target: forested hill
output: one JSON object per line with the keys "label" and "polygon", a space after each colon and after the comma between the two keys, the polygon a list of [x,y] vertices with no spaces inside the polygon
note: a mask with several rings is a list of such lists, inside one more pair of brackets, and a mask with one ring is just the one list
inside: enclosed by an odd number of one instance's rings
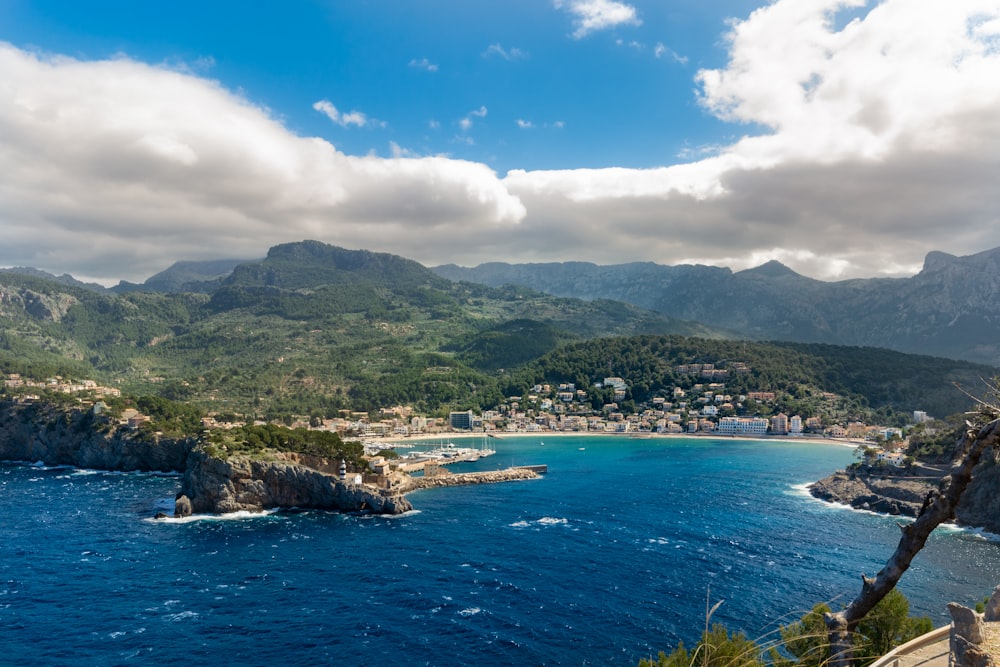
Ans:
{"label": "forested hill", "polygon": [[861,279],[827,283],[802,276],[775,261],[738,273],[724,268],[704,266],[665,266],[647,262],[605,266],[581,262],[537,264],[487,263],[471,269],[450,265],[436,267],[433,271],[445,277],[495,286],[515,283],[564,297],[616,299],[675,317],[742,332],[744,336],[762,340],[783,340],[880,347],[1000,366],[1000,247],[962,258],[934,251],[927,256],[922,272],[912,277],[897,279]]}
{"label": "forested hill", "polygon": [[[901,353],[877,348],[860,348],[819,344],[773,343],[694,339],[675,336],[641,336],[573,342],[549,353],[514,373],[511,390],[536,384],[570,381],[587,388],[607,376],[621,376],[630,386],[625,401],[647,401],[673,387],[690,388],[695,384],[713,381],[682,367],[705,363],[727,372],[720,382],[726,394],[747,394],[758,391],[776,392],[777,401],[769,406],[757,406],[765,413],[838,415],[843,421],[875,419],[881,423],[891,423],[901,416],[909,417],[914,410],[925,410],[939,417],[969,410],[972,402],[967,392],[981,393],[984,378],[993,377],[997,371],[993,368],[966,362]],[[600,398],[608,399],[606,388]]]}
{"label": "forested hill", "polygon": [[500,398],[492,373],[530,361],[566,342],[601,335],[664,333],[717,337],[723,334],[695,323],[682,322],[619,302],[559,298],[522,288],[493,288],[444,280],[415,262],[386,254],[345,250],[311,241],[274,247],[265,259],[238,265],[208,293],[165,293],[135,289],[117,295],[21,273],[0,273],[0,370],[38,377],[57,375],[112,380],[131,390],[204,403],[222,410],[335,413],[337,409],[366,409],[410,402],[429,409],[487,406]]}
{"label": "forested hill", "polygon": [[494,287],[448,281],[413,261],[387,254],[345,250],[314,241],[275,246],[264,259],[236,265],[225,277],[195,270],[191,281],[207,291],[161,292],[133,289],[119,295],[37,275],[0,272],[0,371],[38,378],[57,376],[95,379],[131,392],[189,401],[213,411],[275,415],[334,415],[340,410],[366,410],[407,403],[426,413],[494,407],[538,382],[579,382],[584,389],[613,374],[630,380],[630,400],[641,403],[678,378],[674,365],[738,360],[750,364],[750,373],[727,380],[730,391],[749,389],[782,391],[797,401],[827,391],[843,394],[861,410],[908,411],[919,409],[943,416],[965,400],[951,382],[977,387],[978,377],[993,377],[995,369],[968,363],[837,346],[727,342],[736,335],[615,301],[555,297],[524,287]]}

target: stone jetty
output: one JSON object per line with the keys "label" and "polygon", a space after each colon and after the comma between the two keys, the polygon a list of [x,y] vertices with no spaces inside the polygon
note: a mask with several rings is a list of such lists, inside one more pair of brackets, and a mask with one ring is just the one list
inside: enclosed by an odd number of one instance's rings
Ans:
{"label": "stone jetty", "polygon": [[406,492],[420,489],[441,487],[495,483],[519,480],[537,479],[539,475],[532,469],[521,467],[513,467],[502,470],[464,473],[453,473],[445,471],[432,476],[418,477],[413,477],[408,480],[405,488],[401,491]]}

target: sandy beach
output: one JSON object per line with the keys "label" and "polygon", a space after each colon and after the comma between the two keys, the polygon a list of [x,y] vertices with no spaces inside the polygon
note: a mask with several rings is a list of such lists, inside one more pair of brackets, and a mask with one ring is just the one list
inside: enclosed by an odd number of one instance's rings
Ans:
{"label": "sandy beach", "polygon": [[659,433],[637,432],[624,433],[614,432],[566,431],[506,432],[468,432],[450,431],[431,434],[422,434],[410,436],[394,436],[364,440],[366,444],[377,444],[384,443],[388,449],[406,443],[425,444],[429,441],[451,441],[477,439],[539,438],[587,437],[602,438],[610,437],[629,438],[639,440],[665,440],[682,438],[707,438],[737,440],[799,443],[828,444],[855,448],[861,445],[871,444],[865,441],[840,438],[829,438],[815,435],[803,436],[777,435],[773,436],[725,435],[710,433]]}

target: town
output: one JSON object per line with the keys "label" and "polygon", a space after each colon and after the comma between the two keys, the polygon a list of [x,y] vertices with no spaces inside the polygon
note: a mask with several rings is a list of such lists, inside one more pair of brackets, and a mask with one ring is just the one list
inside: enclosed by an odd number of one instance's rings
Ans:
{"label": "town", "polygon": [[[820,437],[874,445],[874,456],[889,465],[902,466],[906,458],[905,429],[856,421],[839,422],[820,415],[803,416],[774,411],[780,395],[768,390],[731,394],[726,390],[726,377],[750,372],[747,363],[727,362],[723,368],[711,363],[677,365],[676,372],[690,380],[682,386],[676,386],[644,403],[625,399],[630,396],[629,385],[622,377],[609,376],[585,389],[570,382],[533,385],[526,394],[509,396],[503,404],[478,414],[471,410],[450,411],[447,415],[420,415],[410,406],[387,407],[372,413],[343,410],[335,417],[303,417],[283,421],[284,427],[333,431],[345,437],[362,439],[373,452],[391,441],[456,434],[549,433],[628,434],[636,437],[658,435],[711,435],[733,437]],[[39,381],[8,373],[3,383],[6,391],[21,401],[39,400],[39,391],[74,396],[83,406],[92,405],[95,412],[108,411],[104,399],[118,399],[123,392],[88,379],[72,381],[57,377]],[[231,428],[251,421],[234,416],[209,413],[201,422],[204,429]],[[138,429],[151,420],[130,406],[116,414],[122,425]],[[819,398],[829,406],[831,415],[841,397],[825,392]],[[926,412],[914,411],[911,419],[915,425],[930,420]],[[596,392],[613,400],[595,406],[593,398]]]}

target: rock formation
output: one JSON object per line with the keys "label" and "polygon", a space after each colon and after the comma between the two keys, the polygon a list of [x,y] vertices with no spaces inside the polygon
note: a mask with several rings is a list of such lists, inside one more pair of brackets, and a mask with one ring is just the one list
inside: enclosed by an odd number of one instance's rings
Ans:
{"label": "rock formation", "polygon": [[[904,475],[862,471],[838,471],[810,486],[810,494],[820,499],[885,514],[916,517],[928,493],[937,487],[941,479],[924,470],[912,477]],[[989,532],[1000,534],[1000,468],[992,452],[988,451],[973,473],[972,480],[956,510],[956,523],[965,526],[981,528]]]}
{"label": "rock formation", "polygon": [[997,663],[997,653],[1000,648],[1000,587],[996,587],[982,615],[974,610],[955,603],[948,603],[948,609],[953,621],[950,636],[950,664],[956,667],[994,667]]}
{"label": "rock formation", "polygon": [[102,470],[180,472],[185,469],[187,457],[197,442],[192,438],[162,438],[146,431],[138,431],[119,426],[106,418],[94,415],[90,410],[81,408],[66,408],[40,402],[23,404],[11,402],[0,403],[0,460],[42,462],[47,465],[69,465],[77,467]]}
{"label": "rock formation", "polygon": [[267,460],[237,455],[226,460],[213,458],[196,449],[189,458],[183,481],[182,494],[190,499],[190,508],[193,512],[225,513],[239,511],[260,511],[277,507],[319,509],[354,512],[363,511],[381,514],[399,514],[412,509],[410,502],[398,494],[382,495],[379,490],[371,486],[346,484],[336,476],[307,467],[280,453],[271,453]]}

